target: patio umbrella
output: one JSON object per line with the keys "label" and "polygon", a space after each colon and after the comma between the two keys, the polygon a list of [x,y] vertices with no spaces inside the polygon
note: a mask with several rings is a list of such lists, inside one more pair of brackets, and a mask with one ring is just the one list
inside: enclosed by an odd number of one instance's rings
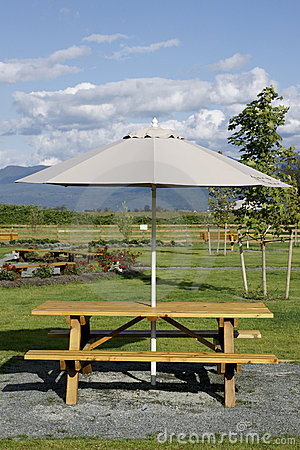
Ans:
{"label": "patio umbrella", "polygon": [[[99,147],[36,173],[15,182],[38,183],[71,186],[120,186],[135,186],[152,187],[152,250],[151,273],[151,306],[156,307],[156,189],[171,187],[248,186],[265,186],[286,188],[290,186],[228,157],[184,139],[175,131],[158,127],[157,121],[154,117],[151,127],[131,132],[122,139],[114,143]],[[151,321],[151,350],[156,351],[156,323]],[[156,364],[151,362],[151,382],[155,385]]]}

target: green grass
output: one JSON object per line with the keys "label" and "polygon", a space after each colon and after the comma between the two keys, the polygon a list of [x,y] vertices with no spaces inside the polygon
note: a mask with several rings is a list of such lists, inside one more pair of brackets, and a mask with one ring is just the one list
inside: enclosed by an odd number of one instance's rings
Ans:
{"label": "green grass", "polygon": [[[22,356],[28,349],[41,348],[65,348],[67,341],[56,339],[47,339],[47,332],[53,328],[66,328],[64,317],[32,316],[30,310],[47,300],[98,300],[125,301],[139,300],[150,301],[150,270],[136,276],[125,278],[121,276],[85,284],[75,283],[67,285],[53,286],[27,287],[11,289],[0,288],[0,306],[2,313],[2,323],[0,333],[0,360],[6,360],[12,356]],[[268,295],[266,302],[269,308],[275,315],[274,319],[241,319],[239,327],[246,329],[259,329],[264,337],[260,340],[236,340],[236,346],[238,351],[275,353],[280,359],[300,360],[298,323],[300,290],[299,272],[292,272],[290,297],[288,301],[284,299],[286,273],[283,271],[267,271]],[[208,271],[202,270],[161,269],[157,271],[157,301],[253,301],[251,294],[255,298],[259,297],[261,286],[261,271],[248,271],[249,298],[244,298],[241,271],[215,270]],[[189,339],[177,339],[171,340],[159,339],[158,349],[180,350],[199,349],[197,342]],[[123,340],[113,339],[106,344],[106,348],[141,349],[149,349],[148,339],[130,340]],[[125,322],[123,318],[92,318],[92,328],[114,328]],[[216,320],[182,319],[181,322],[190,328],[216,328]],[[188,248],[163,248],[164,251],[168,250],[169,261],[176,258],[181,262],[179,251],[187,253]],[[192,249],[195,260],[203,258],[203,250]],[[145,320],[135,327],[149,327],[149,323]],[[158,328],[166,328],[167,324],[158,321]],[[210,261],[217,261],[223,257],[211,257]]]}
{"label": "green grass", "polygon": [[249,449],[296,449],[300,444],[300,439],[296,437],[285,437],[271,438],[265,443],[261,442],[257,443],[246,442],[233,444],[226,440],[222,443],[217,442],[221,440],[216,436],[216,444],[198,443],[190,443],[188,439],[183,443],[177,442],[174,437],[173,442],[159,443],[156,439],[148,440],[109,440],[103,441],[98,438],[88,438],[44,439],[26,439],[14,440],[10,439],[0,440],[0,448],[3,449],[55,449],[60,450],[73,448],[78,449],[94,449],[105,450],[110,449],[149,450],[153,449],[180,450],[184,448],[188,450],[195,449],[214,449],[221,450],[234,449],[238,450]]}
{"label": "green grass", "polygon": [[[235,244],[234,251],[230,251],[228,246],[226,257],[223,253],[223,248],[217,255],[215,245],[212,250],[212,256],[208,255],[207,245],[201,244],[194,244],[193,247],[157,247],[157,266],[160,267],[225,267],[240,267],[240,256],[237,244]],[[288,258],[288,243],[267,244],[266,265],[272,267],[286,267]],[[251,244],[248,252],[244,247],[244,256],[246,267],[261,267],[261,254],[259,244]],[[292,265],[300,268],[300,247],[293,247]],[[138,250],[143,251],[143,255],[140,260],[148,264],[151,262],[151,248],[146,247]]]}

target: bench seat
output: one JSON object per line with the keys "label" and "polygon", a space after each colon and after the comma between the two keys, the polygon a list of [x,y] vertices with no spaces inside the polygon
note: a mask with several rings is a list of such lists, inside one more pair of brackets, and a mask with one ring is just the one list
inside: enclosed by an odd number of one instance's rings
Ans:
{"label": "bench seat", "polygon": [[155,352],[147,351],[104,351],[95,350],[91,351],[85,350],[30,350],[25,354],[24,359],[29,360],[46,360],[69,361],[121,361],[144,362],[149,362],[153,361],[160,362],[178,362],[201,363],[218,363],[241,364],[247,363],[262,364],[277,364],[278,360],[276,356],[272,354],[256,354],[208,352],[173,352],[159,351]]}
{"label": "bench seat", "polygon": [[[118,336],[130,338],[138,337],[139,338],[151,338],[151,330],[126,330],[119,333]],[[171,337],[178,338],[185,338],[190,337],[185,333],[179,330],[156,330],[156,338],[167,338]],[[259,330],[234,330],[234,338],[261,338],[261,334]],[[48,332],[48,337],[55,338],[65,337],[65,338],[69,337],[70,333],[70,329],[56,329]],[[202,337],[207,338],[211,338],[218,339],[218,330],[191,330],[196,334]],[[90,338],[98,338],[105,337],[111,334],[113,330],[90,330]]]}

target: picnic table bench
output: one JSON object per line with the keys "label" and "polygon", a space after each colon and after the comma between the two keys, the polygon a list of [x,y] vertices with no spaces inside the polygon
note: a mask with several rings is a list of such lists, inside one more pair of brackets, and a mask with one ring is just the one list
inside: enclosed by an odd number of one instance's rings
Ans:
{"label": "picnic table bench", "polygon": [[21,277],[22,276],[22,272],[26,271],[29,269],[34,269],[40,267],[46,267],[59,268],[61,274],[64,274],[65,270],[69,267],[71,267],[75,264],[67,261],[65,262],[56,262],[47,264],[47,263],[26,264],[19,265],[15,265],[14,264],[13,269],[16,274]]}
{"label": "picnic table bench", "polygon": [[62,255],[68,256],[68,262],[74,262],[76,256],[83,256],[88,258],[88,262],[92,259],[96,258],[100,253],[86,252],[78,250],[56,249],[47,249],[29,248],[23,249],[25,248],[17,248],[12,251],[19,254],[19,260],[26,262],[27,256],[31,253],[36,253],[36,252],[48,254],[56,260]]}
{"label": "picnic table bench", "polygon": [[18,233],[16,232],[5,232],[1,231],[0,234],[0,241],[9,241],[18,240]]}
{"label": "picnic table bench", "polygon": [[[226,302],[222,303],[210,302],[159,302],[155,308],[144,302],[76,301],[47,301],[33,310],[32,315],[65,316],[70,330],[53,330],[48,334],[53,337],[69,337],[69,350],[29,350],[23,357],[27,360],[55,360],[60,361],[60,368],[67,371],[66,404],[77,404],[79,372],[86,373],[91,373],[91,361],[109,361],[178,362],[211,363],[217,364],[219,373],[224,373],[225,406],[235,406],[235,370],[239,371],[241,364],[256,363],[277,364],[278,360],[274,354],[262,354],[236,353],[234,347],[234,338],[260,337],[260,332],[256,330],[234,330],[238,325],[239,318],[272,318],[273,314],[269,310],[262,302],[249,303],[245,302],[240,303]],[[115,336],[126,337],[125,330],[146,318],[150,320],[162,320],[174,326],[177,330],[158,330],[158,337],[178,337],[178,331],[196,340],[213,351],[207,352],[142,351],[104,350],[94,350],[99,346]],[[95,332],[90,330],[90,317],[135,317],[115,330],[99,330]],[[215,318],[218,323],[218,330],[190,330],[174,319],[179,317],[208,318]],[[127,336],[145,337],[149,335],[147,330],[132,330]],[[213,338],[213,342],[209,341],[208,338]]]}
{"label": "picnic table bench", "polygon": [[[230,242],[231,248],[233,252],[234,244],[238,241],[238,237],[237,232],[233,232],[227,231],[226,236],[226,242]],[[224,241],[225,237],[225,232],[223,231],[217,232],[219,231],[210,231],[210,238],[211,240],[215,240],[220,239],[220,241]],[[200,240],[202,240],[206,243],[208,243],[208,231],[203,231],[201,232],[200,233]]]}

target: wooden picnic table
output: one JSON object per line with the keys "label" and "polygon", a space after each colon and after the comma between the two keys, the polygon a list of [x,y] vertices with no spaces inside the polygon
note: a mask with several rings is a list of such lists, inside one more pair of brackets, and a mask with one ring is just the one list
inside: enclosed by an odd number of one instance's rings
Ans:
{"label": "wooden picnic table", "polygon": [[79,250],[56,249],[50,249],[28,248],[16,248],[12,250],[19,254],[19,260],[26,262],[28,254],[37,252],[42,253],[46,253],[52,256],[56,260],[62,255],[66,255],[69,262],[74,262],[75,256],[82,256],[87,257],[88,261],[99,256],[99,253],[86,252]]}
{"label": "wooden picnic table", "polygon": [[[78,382],[78,377],[80,369],[84,373],[91,373],[91,361],[137,361],[214,363],[218,365],[218,373],[224,373],[225,406],[235,406],[235,370],[239,371],[242,363],[260,363],[277,364],[278,360],[274,354],[261,354],[235,353],[234,344],[234,337],[261,337],[258,330],[246,331],[234,329],[238,326],[238,318],[273,318],[273,313],[261,302],[159,302],[155,308],[143,301],[130,302],[92,301],[47,301],[33,310],[32,315],[65,316],[70,329],[68,333],[63,330],[54,330],[48,334],[55,336],[69,336],[69,350],[29,350],[25,355],[25,359],[38,360],[60,360],[61,369],[67,369],[66,404],[77,404]],[[208,352],[138,351],[127,351],[96,350],[94,349],[115,336],[126,336],[126,330],[143,319],[154,320],[162,320],[172,325],[177,329],[175,334],[170,330],[164,332],[163,337],[178,337],[178,333],[192,337],[213,351]],[[90,320],[92,316],[99,317],[135,317],[115,330],[103,330],[99,332],[90,331]],[[190,330],[174,318],[217,318],[218,326],[217,330]],[[134,330],[130,332],[130,336],[146,336],[143,330]],[[213,342],[209,341],[209,337],[213,338]]]}
{"label": "wooden picnic table", "polygon": [[22,276],[22,272],[26,272],[29,268],[33,270],[42,267],[59,268],[60,270],[60,274],[64,274],[66,270],[74,265],[75,264],[68,261],[61,261],[63,262],[45,263],[36,263],[30,264],[22,263],[22,265],[14,265],[12,266],[13,270],[17,275],[17,277],[21,277]]}

